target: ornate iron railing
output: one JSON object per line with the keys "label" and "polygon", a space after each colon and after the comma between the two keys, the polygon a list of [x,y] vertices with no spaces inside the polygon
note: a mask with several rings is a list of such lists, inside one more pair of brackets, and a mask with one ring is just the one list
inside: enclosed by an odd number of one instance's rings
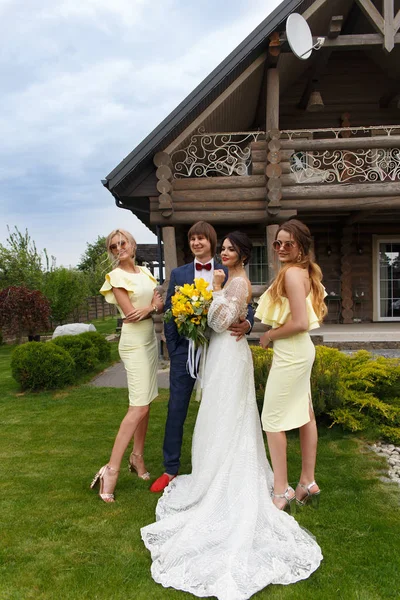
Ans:
{"label": "ornate iron railing", "polygon": [[[290,130],[281,132],[282,139],[297,140],[301,138],[315,139],[314,135],[318,133],[318,139],[337,139],[357,136],[360,141],[360,149],[345,149],[345,141],[342,149],[302,151],[298,150],[293,154],[290,160],[290,170],[295,176],[297,183],[360,183],[398,181],[400,180],[400,140],[398,141],[399,147],[381,148],[363,148],[363,142],[366,138],[370,139],[373,131],[388,137],[400,136],[400,126],[376,126],[370,127],[303,130]],[[398,140],[393,140],[393,146]],[[364,137],[358,137],[361,133]]]}
{"label": "ornate iron railing", "polygon": [[265,138],[265,132],[205,133],[203,129],[191,137],[189,145],[172,153],[171,157],[173,166],[174,178],[247,175],[251,161],[251,143]]}
{"label": "ornate iron railing", "polygon": [[360,183],[394,181],[400,181],[400,149],[395,147],[390,149],[362,149],[355,151],[345,150],[301,152],[295,153],[291,160],[291,172],[295,175],[297,183],[323,182],[330,183],[346,183],[355,182]]}

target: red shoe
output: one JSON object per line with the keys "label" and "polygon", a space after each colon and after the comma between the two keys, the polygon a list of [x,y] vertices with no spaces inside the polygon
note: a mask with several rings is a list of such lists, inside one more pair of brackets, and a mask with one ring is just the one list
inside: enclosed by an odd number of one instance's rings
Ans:
{"label": "red shoe", "polygon": [[159,477],[156,481],[154,481],[150,488],[150,491],[155,493],[163,491],[168,485],[176,476],[177,475],[171,476],[166,473],[165,473]]}

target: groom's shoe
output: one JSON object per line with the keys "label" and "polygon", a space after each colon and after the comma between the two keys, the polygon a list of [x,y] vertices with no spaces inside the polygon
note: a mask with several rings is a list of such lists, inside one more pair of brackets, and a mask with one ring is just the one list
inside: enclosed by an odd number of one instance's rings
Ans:
{"label": "groom's shoe", "polygon": [[150,488],[150,491],[155,493],[163,491],[176,476],[177,475],[169,475],[166,473],[162,474],[157,480],[154,481]]}

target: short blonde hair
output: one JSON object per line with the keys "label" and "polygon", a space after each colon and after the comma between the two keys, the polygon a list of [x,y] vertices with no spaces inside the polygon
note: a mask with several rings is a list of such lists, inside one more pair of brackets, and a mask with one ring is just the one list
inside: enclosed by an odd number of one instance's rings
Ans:
{"label": "short blonde hair", "polygon": [[132,245],[133,251],[132,258],[135,258],[137,246],[136,240],[134,238],[131,233],[123,229],[115,229],[107,236],[106,241],[106,248],[108,256],[113,265],[116,266],[119,264],[119,259],[115,257],[110,248],[112,240],[116,235],[120,235],[120,241],[122,236]]}

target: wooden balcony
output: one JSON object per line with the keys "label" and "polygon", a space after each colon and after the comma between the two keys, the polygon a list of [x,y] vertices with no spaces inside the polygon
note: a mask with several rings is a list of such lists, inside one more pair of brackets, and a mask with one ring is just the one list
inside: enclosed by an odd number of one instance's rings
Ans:
{"label": "wooden balcony", "polygon": [[400,126],[376,126],[372,128],[271,131],[266,137],[264,132],[245,132],[221,134],[199,134],[193,137],[190,146],[175,151],[172,156],[160,152],[155,158],[160,196],[151,198],[151,222],[160,225],[190,223],[201,218],[214,223],[266,223],[279,213],[293,211],[300,213],[315,212],[347,212],[363,210],[391,210],[400,208]]}

